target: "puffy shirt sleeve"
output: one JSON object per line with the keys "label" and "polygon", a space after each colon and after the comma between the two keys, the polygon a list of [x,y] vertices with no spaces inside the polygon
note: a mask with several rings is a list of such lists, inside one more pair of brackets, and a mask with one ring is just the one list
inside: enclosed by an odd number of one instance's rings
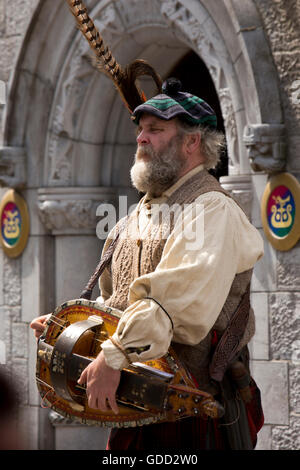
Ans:
{"label": "puffy shirt sleeve", "polygon": [[[219,192],[211,192],[201,196],[184,211],[183,223],[177,222],[166,242],[161,259],[155,271],[135,279],[130,287],[129,298],[129,307],[124,311],[113,338],[130,352],[129,356],[132,361],[144,361],[160,357],[166,353],[172,341],[193,345],[199,343],[211,329],[223,307],[235,275],[252,268],[256,262],[263,254],[263,242],[259,233],[236,203],[230,198]],[[127,365],[127,361],[121,351],[108,340],[102,344],[106,362],[115,369],[121,369]],[[164,311],[158,304],[163,305]],[[146,298],[151,297],[154,301]]]}

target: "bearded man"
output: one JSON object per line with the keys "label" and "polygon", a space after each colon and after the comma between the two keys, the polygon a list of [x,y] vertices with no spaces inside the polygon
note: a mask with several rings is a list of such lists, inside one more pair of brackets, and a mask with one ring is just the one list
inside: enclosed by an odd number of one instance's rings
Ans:
{"label": "bearded man", "polygon": [[[105,270],[100,279],[101,296],[98,300],[123,312],[114,336],[102,343],[102,352],[83,372],[79,380],[80,385],[86,383],[89,407],[106,411],[110,408],[118,414],[116,392],[120,379],[120,371],[131,362],[142,362],[161,357],[166,354],[171,344],[192,375],[198,387],[221,399],[225,389],[223,377],[218,383],[212,364],[213,353],[240,304],[249,293],[249,286],[254,265],[263,254],[263,242],[258,232],[251,224],[241,208],[207,171],[217,165],[224,140],[223,135],[216,131],[216,116],[211,107],[200,98],[182,91],[180,82],[170,79],[163,87],[163,93],[138,106],[133,112],[132,119],[137,125],[137,151],[131,173],[132,183],[144,196],[126,222],[126,228],[115,249],[110,267]],[[262,415],[251,415],[251,409],[239,406],[231,423],[194,417],[173,423],[160,423],[134,428],[112,430],[107,449],[198,449],[255,448],[257,430],[262,426]],[[254,315],[250,308],[239,336],[239,342],[235,359],[247,364],[247,344],[254,333]],[[240,428],[235,428],[235,436],[229,438],[225,430],[242,419],[242,414],[249,425],[246,438]],[[37,337],[43,329],[44,316],[32,323]],[[123,221],[119,221],[113,233],[109,235],[104,247],[105,253]],[[173,218],[159,209],[163,207],[178,209]]]}

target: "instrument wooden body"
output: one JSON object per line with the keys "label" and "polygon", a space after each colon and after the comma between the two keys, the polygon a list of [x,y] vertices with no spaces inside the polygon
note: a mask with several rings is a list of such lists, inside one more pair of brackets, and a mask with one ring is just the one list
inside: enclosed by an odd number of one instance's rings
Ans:
{"label": "instrument wooden body", "polygon": [[84,424],[114,427],[130,427],[165,421],[172,421],[188,416],[210,416],[214,418],[221,417],[224,411],[222,407],[210,394],[198,390],[190,376],[171,349],[163,358],[143,363],[134,363],[122,371],[120,384],[117,391],[117,400],[120,414],[116,415],[111,411],[107,412],[89,408],[85,388],[76,383],[82,371],[101,352],[101,343],[115,332],[121,312],[92,301],[81,299],[76,299],[65,303],[56,309],[49,319],[45,330],[38,343],[36,371],[37,386],[44,403],[64,416]]}

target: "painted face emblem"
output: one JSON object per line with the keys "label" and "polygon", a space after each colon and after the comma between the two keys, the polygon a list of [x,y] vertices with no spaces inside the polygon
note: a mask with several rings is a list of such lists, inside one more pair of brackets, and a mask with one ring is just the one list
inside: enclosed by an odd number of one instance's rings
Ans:
{"label": "painted face emblem", "polygon": [[22,221],[20,212],[18,206],[13,202],[8,202],[5,206],[1,216],[1,230],[2,236],[5,242],[10,246],[16,245],[20,238],[21,234],[21,225]]}
{"label": "painted face emblem", "polygon": [[269,178],[262,197],[261,204],[261,216],[262,224],[266,237],[273,247],[280,251],[286,251],[291,249],[298,241],[300,237],[300,185],[297,179],[292,175],[288,173],[280,173]]}
{"label": "painted face emblem", "polygon": [[267,214],[269,226],[274,235],[280,238],[286,237],[289,233],[292,230],[295,218],[295,203],[293,195],[291,191],[284,185],[280,185],[275,188],[271,193],[268,201],[267,208]]}
{"label": "painted face emblem", "polygon": [[5,193],[0,202],[0,243],[6,255],[13,258],[17,257],[22,253],[26,246],[29,234],[29,215],[25,199],[12,188]]}

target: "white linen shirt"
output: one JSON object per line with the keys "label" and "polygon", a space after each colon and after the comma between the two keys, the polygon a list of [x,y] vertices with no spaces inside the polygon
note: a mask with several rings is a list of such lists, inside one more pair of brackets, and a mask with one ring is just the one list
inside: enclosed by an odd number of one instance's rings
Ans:
{"label": "white linen shirt", "polygon": [[[171,341],[192,345],[198,344],[208,333],[217,319],[225,302],[235,275],[251,269],[263,255],[263,241],[258,231],[249,221],[245,214],[233,200],[220,192],[214,191],[199,196],[183,214],[183,223],[176,223],[165,244],[161,259],[154,272],[143,275],[135,279],[129,287],[129,306],[122,314],[113,337],[124,349],[149,346],[147,350],[139,354],[135,353],[128,354],[132,362],[161,358],[168,351]],[[146,194],[137,205],[136,209],[141,238],[146,233],[151,214],[157,205],[163,203],[188,179],[204,168],[200,165],[181,178],[158,198],[152,199]],[[109,339],[102,343],[106,363],[111,367],[120,370],[129,364],[124,355]],[[110,297],[112,290],[110,277],[107,270],[101,275],[100,284],[101,296],[96,300],[102,303]],[[203,226],[203,236],[197,246],[191,241],[190,236],[196,228]],[[172,319],[174,330],[168,316],[156,302],[144,297],[152,297],[162,305]],[[181,229],[186,226],[192,228],[192,232]]]}

